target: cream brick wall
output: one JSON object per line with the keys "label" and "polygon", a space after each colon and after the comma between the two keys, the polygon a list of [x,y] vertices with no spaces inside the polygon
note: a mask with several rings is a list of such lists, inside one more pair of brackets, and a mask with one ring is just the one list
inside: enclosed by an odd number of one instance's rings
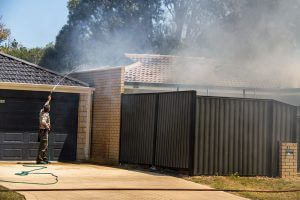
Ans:
{"label": "cream brick wall", "polygon": [[[284,178],[295,177],[297,176],[297,143],[288,143],[282,142],[280,145],[280,165],[279,169],[280,177]],[[294,153],[290,155],[289,156],[286,152],[288,149]]]}
{"label": "cream brick wall", "polygon": [[[76,78],[85,82],[89,83],[91,87],[95,88],[93,97],[92,122],[91,155],[91,160],[94,161],[107,164],[111,164],[118,163],[119,155],[119,144],[120,122],[121,92],[122,94],[124,91],[124,67],[120,67],[114,68],[100,70],[96,70],[77,73],[71,75]],[[79,145],[78,149],[81,149],[81,146]]]}
{"label": "cream brick wall", "polygon": [[77,141],[77,148],[76,159],[79,160],[89,160],[90,156],[90,135],[91,135],[90,131],[91,127],[90,128],[91,120],[91,102],[92,104],[91,98],[91,94],[80,94],[79,104],[78,109],[78,120]]}

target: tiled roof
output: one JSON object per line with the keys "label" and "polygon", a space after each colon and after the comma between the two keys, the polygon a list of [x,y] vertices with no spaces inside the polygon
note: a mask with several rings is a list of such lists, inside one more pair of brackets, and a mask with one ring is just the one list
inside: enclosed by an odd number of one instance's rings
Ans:
{"label": "tiled roof", "polygon": [[125,71],[125,81],[130,82],[155,83],[163,83],[170,82],[168,79],[172,69],[173,57],[171,56],[150,55],[144,54],[126,54],[127,57],[131,59],[136,63],[126,66]]}
{"label": "tiled roof", "polygon": [[279,88],[280,86],[279,81],[259,80],[247,80],[247,75],[241,79],[240,74],[235,67],[233,72],[227,69],[233,69],[233,67],[226,64],[220,64],[213,60],[201,57],[183,57],[167,55],[136,54],[127,54],[125,55],[136,63],[134,63],[125,67],[125,82],[147,83],[178,84],[194,84],[206,86],[236,87],[251,88]]}
{"label": "tiled roof", "polygon": [[[28,62],[0,52],[0,82],[10,82],[21,83],[40,84],[55,85],[61,80],[63,76],[55,72],[49,70]],[[59,85],[74,86],[88,86],[87,84],[75,79],[67,77]]]}

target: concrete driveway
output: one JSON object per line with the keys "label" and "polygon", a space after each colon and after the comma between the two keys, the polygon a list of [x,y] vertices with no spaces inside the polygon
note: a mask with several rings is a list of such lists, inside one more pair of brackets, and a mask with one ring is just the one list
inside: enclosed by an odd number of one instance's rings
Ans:
{"label": "concrete driveway", "polygon": [[[53,173],[59,177],[59,182],[54,185],[38,185],[18,184],[6,183],[0,182],[1,185],[11,189],[23,189],[32,188],[36,189],[43,188],[55,188],[59,189],[66,188],[195,188],[210,188],[206,186],[194,183],[179,178],[153,173],[149,173],[138,171],[131,171],[109,167],[87,164],[77,164],[56,163],[47,165],[47,168],[37,172],[49,172]],[[244,199],[240,197],[223,192],[218,192],[172,191],[45,191],[36,191],[32,192],[19,192],[26,196],[26,200],[49,200],[68,199],[77,200],[88,199],[131,200],[191,200],[195,199],[199,200],[218,199],[222,200],[233,199],[233,200]],[[33,169],[25,168],[21,164],[0,162],[0,179],[15,181],[44,182],[53,182],[54,178],[50,175],[37,175],[19,176],[13,175],[17,172]]]}

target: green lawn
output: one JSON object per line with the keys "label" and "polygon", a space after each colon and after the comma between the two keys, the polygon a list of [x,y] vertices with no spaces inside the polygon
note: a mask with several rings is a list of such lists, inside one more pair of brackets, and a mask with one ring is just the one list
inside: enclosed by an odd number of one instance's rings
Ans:
{"label": "green lawn", "polygon": [[[190,181],[207,185],[211,186],[212,188],[221,189],[236,189],[257,190],[283,190],[300,189],[300,177],[292,179],[271,178],[261,177],[241,177],[234,175],[230,176],[198,176],[185,178]],[[293,200],[300,199],[300,192],[280,193],[257,193],[246,192],[242,193],[233,193],[250,199],[261,200],[273,200],[282,199]]]}
{"label": "green lawn", "polygon": [[12,192],[1,192],[1,190],[5,190],[8,189],[2,186],[0,186],[0,200],[25,200],[25,197],[22,195],[18,193],[14,192],[10,191]]}

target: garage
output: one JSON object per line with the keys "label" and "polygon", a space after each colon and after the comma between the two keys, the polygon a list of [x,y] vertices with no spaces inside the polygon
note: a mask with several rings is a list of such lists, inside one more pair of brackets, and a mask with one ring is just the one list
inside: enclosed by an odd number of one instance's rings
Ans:
{"label": "garage", "polygon": [[[23,160],[35,160],[36,158],[39,145],[38,139],[39,113],[45,102],[50,91],[54,86],[63,76],[43,68],[19,59],[0,53],[0,161]],[[91,94],[91,88],[87,87],[87,84],[72,78],[65,78],[52,95],[51,108],[50,117],[51,115],[51,130],[49,136],[49,152],[50,160],[67,161],[72,161],[76,160],[77,156],[78,143],[77,142],[78,130],[83,130],[79,126],[79,105],[81,95]]]}
{"label": "garage", "polygon": [[[0,114],[1,118],[0,125],[0,160],[34,160],[36,157],[39,143],[38,142],[38,122],[39,110],[42,108],[49,93],[45,92],[37,92],[0,90],[0,94],[1,98],[5,99],[5,103],[0,103]],[[76,144],[78,95],[79,94],[71,94],[57,93],[53,95],[53,100],[51,104],[51,121],[53,129],[51,131],[49,137],[49,154],[51,160],[76,160]]]}

